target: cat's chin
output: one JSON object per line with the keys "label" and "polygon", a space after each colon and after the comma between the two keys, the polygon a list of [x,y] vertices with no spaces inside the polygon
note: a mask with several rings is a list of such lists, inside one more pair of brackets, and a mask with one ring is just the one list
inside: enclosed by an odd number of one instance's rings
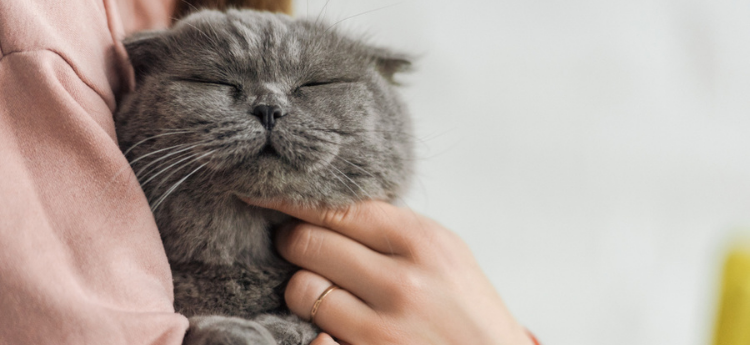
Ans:
{"label": "cat's chin", "polygon": [[[313,198],[308,198],[297,196],[290,196],[289,193],[278,193],[270,192],[267,190],[260,191],[256,190],[245,190],[241,191],[236,191],[233,193],[236,198],[249,205],[257,208],[264,209],[271,205],[287,205],[305,207],[321,207],[332,206],[326,201]],[[346,200],[343,204],[355,203],[352,199],[347,197],[340,200]],[[351,203],[347,200],[352,200]]]}
{"label": "cat's chin", "polygon": [[266,190],[260,191],[252,191],[247,190],[243,191],[235,191],[234,196],[239,200],[253,207],[265,209],[270,206],[279,205],[310,208],[337,208],[349,206],[365,199],[354,195],[334,193],[336,195],[328,195],[315,197],[296,195],[292,195],[288,192],[270,193]]}
{"label": "cat's chin", "polygon": [[245,176],[260,176],[265,180],[286,180],[290,177],[297,178],[307,178],[319,174],[320,171],[330,169],[331,162],[335,158],[335,154],[330,154],[314,159],[296,157],[279,154],[274,148],[268,147],[260,150],[252,154],[239,155],[229,154],[221,154],[213,155],[207,159],[207,169],[212,171],[217,174],[225,175],[231,175],[237,179],[241,179]]}

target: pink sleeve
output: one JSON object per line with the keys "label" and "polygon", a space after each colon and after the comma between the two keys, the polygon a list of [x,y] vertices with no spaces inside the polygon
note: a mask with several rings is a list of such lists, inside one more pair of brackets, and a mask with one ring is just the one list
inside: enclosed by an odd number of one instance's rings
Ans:
{"label": "pink sleeve", "polygon": [[[0,4],[0,344],[180,344],[188,321],[173,310],[171,275],[158,233],[145,198],[116,143],[112,117],[116,93],[130,87],[132,78],[118,39],[123,35],[123,27],[136,28],[132,21],[120,19],[118,12],[124,6],[111,0],[2,0]],[[150,24],[165,25],[167,18]]]}

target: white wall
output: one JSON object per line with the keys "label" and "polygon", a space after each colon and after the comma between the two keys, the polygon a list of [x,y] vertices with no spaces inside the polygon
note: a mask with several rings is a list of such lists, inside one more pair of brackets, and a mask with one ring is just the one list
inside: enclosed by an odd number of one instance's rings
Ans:
{"label": "white wall", "polygon": [[[532,0],[440,1],[414,0],[330,0],[322,16],[345,30],[370,33],[374,41],[420,55],[416,72],[404,78],[408,85],[404,91],[414,115],[421,143],[418,180],[406,203],[458,232],[474,248],[477,258],[516,315],[547,344],[578,345],[687,345],[710,344],[721,253],[736,228],[750,222],[750,2],[725,0],[536,1]],[[296,1],[297,15],[319,15],[326,0]]]}

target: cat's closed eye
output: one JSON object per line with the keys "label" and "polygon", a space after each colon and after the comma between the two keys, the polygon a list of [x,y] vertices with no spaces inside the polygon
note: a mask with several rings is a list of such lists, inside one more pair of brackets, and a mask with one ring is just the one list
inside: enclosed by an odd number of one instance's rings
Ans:
{"label": "cat's closed eye", "polygon": [[328,85],[339,82],[341,81],[327,80],[320,80],[322,81],[317,81],[307,82],[302,85],[301,84],[298,88],[308,87],[312,87],[324,85]]}
{"label": "cat's closed eye", "polygon": [[231,87],[239,91],[242,91],[242,85],[232,83],[227,81],[210,79],[198,78],[175,78],[174,80],[181,82],[195,83],[204,84],[209,84],[228,87]]}
{"label": "cat's closed eye", "polygon": [[294,93],[297,93],[303,89],[307,88],[311,88],[323,86],[328,86],[338,84],[343,84],[356,82],[354,80],[344,79],[323,79],[321,80],[315,80],[306,82],[298,86],[294,89]]}

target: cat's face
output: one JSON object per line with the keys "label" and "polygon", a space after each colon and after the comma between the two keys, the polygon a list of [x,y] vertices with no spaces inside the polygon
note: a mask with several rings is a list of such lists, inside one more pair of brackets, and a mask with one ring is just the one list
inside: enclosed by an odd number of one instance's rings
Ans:
{"label": "cat's face", "polygon": [[343,204],[366,198],[392,199],[401,192],[411,172],[412,157],[410,121],[404,107],[396,95],[391,81],[394,73],[409,63],[383,49],[377,49],[341,35],[326,25],[279,15],[249,11],[203,11],[185,18],[168,31],[146,33],[125,42],[136,73],[137,89],[125,98],[115,118],[119,140],[153,205],[174,185],[174,190],[210,188],[212,195],[224,194],[253,198],[283,198],[298,202]]}

